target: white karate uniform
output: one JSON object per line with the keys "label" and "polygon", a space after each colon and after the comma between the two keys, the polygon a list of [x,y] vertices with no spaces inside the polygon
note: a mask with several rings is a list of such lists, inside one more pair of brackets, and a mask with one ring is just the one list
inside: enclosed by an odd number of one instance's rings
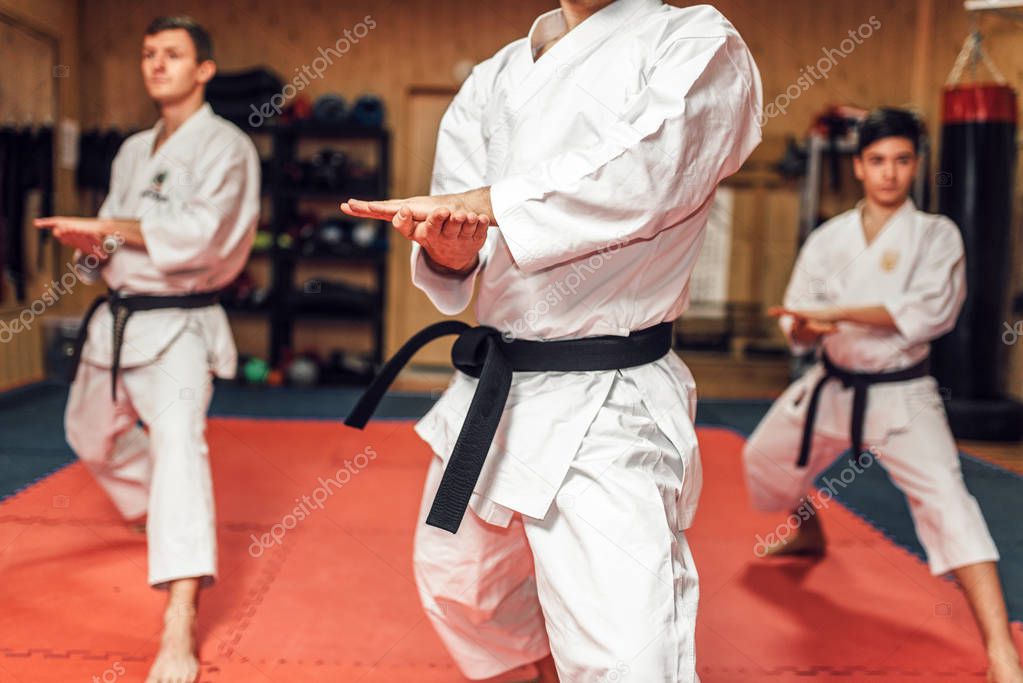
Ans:
{"label": "white karate uniform", "polygon": [[[838,332],[825,336],[820,345],[837,366],[859,372],[897,371],[915,365],[928,356],[930,341],[952,330],[966,295],[964,250],[958,227],[946,217],[920,212],[908,199],[869,245],[865,242],[860,206],[834,218],[812,232],[800,252],[785,297],[785,306],[794,309],[884,305],[898,328],[892,332],[865,325],[839,322]],[[950,431],[936,379],[927,377],[902,382],[871,385],[864,425],[864,443],[907,497],[917,532],[934,575],[977,562],[998,560],[998,555],[976,500],[969,494],[962,479],[957,448]],[[818,362],[784,392],[746,443],[744,454],[748,487],[754,507],[766,511],[795,510],[819,474],[849,447],[852,395],[837,379],[829,381],[821,392],[808,467],[796,467],[810,393],[825,370]],[[793,320],[788,316],[781,320],[782,329],[789,334]],[[803,353],[810,349],[792,342],[795,352]]]}
{"label": "white karate uniform", "polygon": [[[412,279],[444,314],[465,310],[478,279],[477,320],[521,339],[554,340],[629,333],[678,318],[690,302],[688,286],[717,184],[739,168],[760,140],[761,82],[755,63],[740,36],[721,14],[707,5],[681,9],[653,0],[618,0],[583,21],[536,60],[536,50],[565,30],[561,9],[539,16],[526,38],[515,41],[475,68],[441,120],[431,193],[450,193],[489,185],[497,228],[491,229],[475,273],[459,279],[430,271],[417,244],[412,247]],[[695,388],[690,370],[671,352],[652,364],[615,371],[515,373],[503,418],[458,535],[419,524],[415,554],[416,576],[427,612],[465,675],[482,679],[545,656],[549,643],[563,681],[596,681],[628,671],[632,681],[695,681],[693,637],[698,581],[683,531],[691,524],[702,481],[694,426]],[[446,392],[415,428],[437,454],[424,491],[424,515],[476,389],[477,379],[457,371]]]}
{"label": "white karate uniform", "polygon": [[[237,354],[226,314],[219,305],[188,310],[172,309],[135,312],[125,328],[116,404],[111,401],[112,317],[105,303],[95,312],[65,413],[66,439],[127,520],[147,513],[149,583],[162,586],[171,579],[201,576],[209,583],[216,575],[216,544],[212,490],[204,432],[206,411],[212,392],[212,375],[229,378],[235,374]],[[151,149],[162,124],[126,139],[113,162],[110,191],[98,216],[139,220],[146,250],[122,245],[99,270],[109,287],[126,293],[166,295],[213,291],[227,286],[243,268],[254,237],[260,206],[260,171],[258,155],[249,137],[232,124],[214,114],[207,103],[185,121],[153,154]]]}

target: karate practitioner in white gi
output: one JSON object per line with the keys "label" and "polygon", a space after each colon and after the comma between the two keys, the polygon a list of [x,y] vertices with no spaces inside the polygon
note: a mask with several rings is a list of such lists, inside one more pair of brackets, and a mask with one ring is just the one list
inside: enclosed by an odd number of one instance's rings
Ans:
{"label": "karate practitioner in white gi", "polygon": [[[537,18],[528,34],[475,67],[441,120],[430,196],[370,203],[352,200],[341,206],[348,214],[388,219],[412,241],[412,279],[444,314],[465,309],[478,280],[477,319],[509,338],[550,341],[609,335],[620,337],[678,318],[689,304],[688,282],[699,252],[715,189],[722,179],[736,171],[760,141],[761,81],[755,62],[734,27],[710,5],[679,9],[656,0],[561,1],[561,7]],[[426,612],[463,673],[474,680],[495,677],[537,661],[544,680],[696,682],[693,642],[699,583],[684,531],[692,522],[702,481],[694,423],[696,393],[692,374],[671,351],[657,361],[621,370],[586,372],[518,372],[473,498],[456,535],[420,523],[414,547],[415,574]],[[478,380],[457,371],[444,395],[415,428],[436,453],[423,494],[424,520]]]}
{"label": "karate practitioner in white gi", "polygon": [[[194,628],[198,590],[216,578],[217,560],[213,494],[204,432],[213,376],[233,377],[236,367],[236,351],[225,311],[213,302],[196,307],[137,311],[125,326],[114,402],[111,383],[113,317],[106,302],[95,311],[65,414],[66,437],[74,452],[87,466],[126,520],[146,518],[149,584],[169,590],[161,647],[147,680],[151,683],[191,683],[198,674]],[[63,242],[78,247],[76,258],[86,268],[89,254],[104,259],[96,269],[111,289],[126,295],[193,295],[221,290],[236,277],[247,259],[258,221],[260,182],[258,155],[250,139],[235,126],[216,116],[204,101],[204,86],[215,73],[208,33],[187,16],[156,19],[146,31],[142,52],[142,72],[148,93],[161,110],[157,126],[125,140],[113,163],[110,192],[96,219],[55,217],[36,221]],[[112,254],[101,243],[122,244]]]}
{"label": "karate practitioner in white gi", "polygon": [[[893,372],[916,366],[929,356],[930,341],[952,330],[966,296],[965,259],[959,228],[948,218],[919,211],[908,196],[919,165],[917,153],[922,128],[911,113],[882,108],[871,113],[860,128],[860,151],[854,159],[856,177],[863,183],[865,199],[855,208],[834,218],[812,232],[801,250],[785,295],[784,307],[775,311],[796,353],[804,353],[816,346],[836,367],[860,373]],[[1000,558],[977,503],[964,486],[956,444],[950,431],[936,380],[926,374],[917,378],[869,386],[862,441],[871,451],[860,466],[882,466],[905,495],[933,575],[954,572],[973,609],[989,655],[991,682],[1023,683],[1023,675],[1012,640],[995,562]],[[819,361],[778,399],[747,442],[744,453],[747,482],[753,506],[762,511],[793,511],[803,520],[798,532],[767,549],[767,555],[823,555],[824,540],[815,506],[804,501],[818,475],[849,447],[854,392],[835,379],[822,386],[806,467],[796,466],[812,391],[826,371]]]}

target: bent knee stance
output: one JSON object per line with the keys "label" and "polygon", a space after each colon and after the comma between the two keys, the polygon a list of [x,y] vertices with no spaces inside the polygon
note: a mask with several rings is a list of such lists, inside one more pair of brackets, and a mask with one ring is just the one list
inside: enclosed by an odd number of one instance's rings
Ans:
{"label": "bent knee stance", "polygon": [[909,493],[907,497],[918,536],[926,552],[930,569],[933,574],[939,575],[960,567],[981,562],[998,561],[999,555],[978,503],[966,488],[961,476],[944,475],[923,494]]}

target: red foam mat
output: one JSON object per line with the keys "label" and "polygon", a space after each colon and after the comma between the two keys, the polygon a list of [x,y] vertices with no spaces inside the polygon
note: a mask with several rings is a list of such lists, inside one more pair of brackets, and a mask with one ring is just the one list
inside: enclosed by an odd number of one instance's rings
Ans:
{"label": "red foam mat", "polygon": [[[200,602],[202,681],[335,681],[444,683],[463,681],[420,610],[410,566],[412,532],[429,451],[406,422],[374,422],[362,433],[331,422],[212,419],[209,430],[218,511],[221,576]],[[751,512],[744,497],[740,460],[741,438],[722,429],[701,429],[706,484],[700,512],[690,536],[703,584],[698,631],[698,664],[704,682],[805,680],[809,677],[878,681],[982,681],[984,661],[969,611],[953,584],[930,577],[924,565],[836,503],[823,513],[833,553],[823,562],[762,562],[752,555],[756,535],[769,533],[781,520]],[[163,595],[145,586],[145,537],[127,528],[87,473],[77,462],[0,504],[0,682],[142,681],[157,644]],[[253,542],[279,524],[280,542],[264,547]],[[323,484],[347,465],[341,486]]]}

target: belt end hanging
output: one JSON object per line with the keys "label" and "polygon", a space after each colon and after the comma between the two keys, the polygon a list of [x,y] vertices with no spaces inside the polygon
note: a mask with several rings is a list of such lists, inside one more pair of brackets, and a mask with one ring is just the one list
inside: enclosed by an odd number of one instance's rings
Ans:
{"label": "belt end hanging", "polygon": [[353,413],[344,419],[343,424],[349,427],[361,430],[363,429],[367,423],[367,417],[355,415],[354,410]]}
{"label": "belt end hanging", "polygon": [[424,524],[447,531],[452,534],[457,534],[461,522],[465,511],[457,512],[453,510],[443,511],[432,509]]}
{"label": "belt end hanging", "polygon": [[386,389],[386,384],[381,386],[374,383],[364,392],[343,422],[347,426],[362,430],[366,425],[372,416],[380,402]]}

